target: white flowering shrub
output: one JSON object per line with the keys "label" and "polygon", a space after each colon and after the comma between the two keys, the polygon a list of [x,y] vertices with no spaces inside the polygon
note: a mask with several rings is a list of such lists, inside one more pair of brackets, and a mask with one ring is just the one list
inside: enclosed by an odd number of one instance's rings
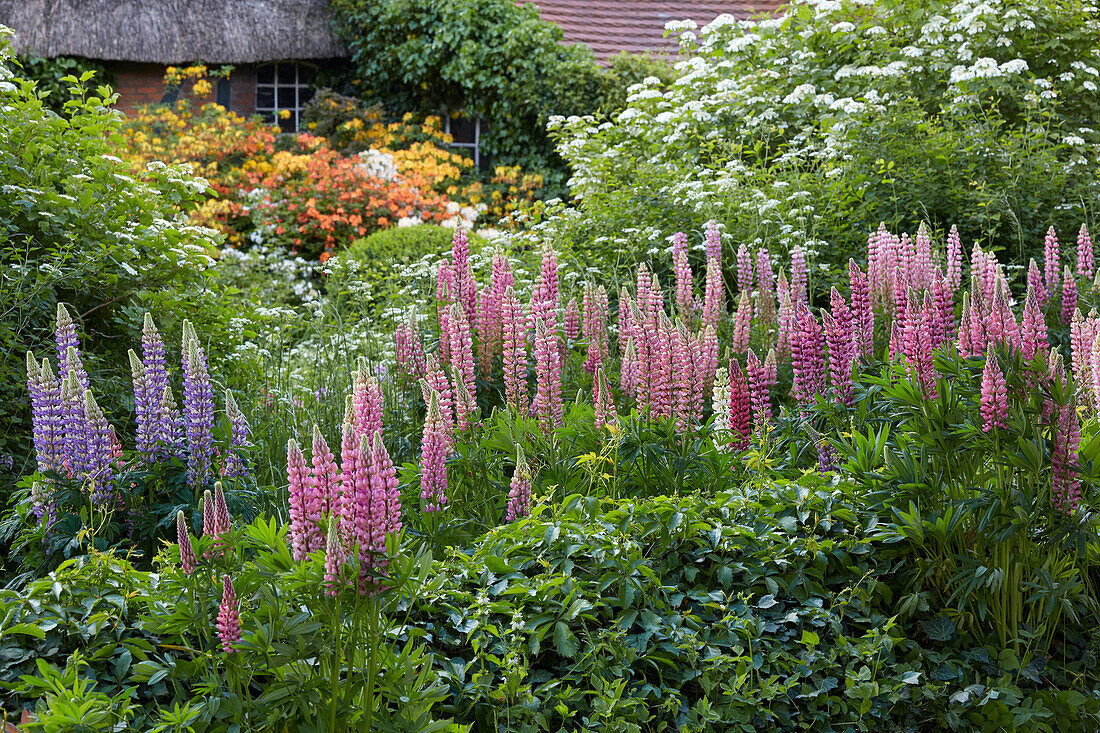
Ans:
{"label": "white flowering shrub", "polygon": [[669,24],[679,34],[684,55],[675,82],[663,89],[654,78],[632,88],[629,106],[610,120],[576,117],[551,121],[560,151],[575,171],[571,182],[589,221],[580,233],[568,222],[577,236],[617,236],[625,227],[696,228],[711,215],[725,222],[732,239],[789,245],[802,242],[822,260],[851,253],[880,220],[898,229],[914,229],[923,219],[939,230],[955,223],[969,239],[980,237],[1018,257],[1039,246],[1047,225],[1075,231],[1096,204],[1100,106],[1100,16],[1095,6],[1069,0],[965,0],[959,3],[852,0],[796,0],[778,17],[744,22],[725,15],[699,30],[691,23]]}

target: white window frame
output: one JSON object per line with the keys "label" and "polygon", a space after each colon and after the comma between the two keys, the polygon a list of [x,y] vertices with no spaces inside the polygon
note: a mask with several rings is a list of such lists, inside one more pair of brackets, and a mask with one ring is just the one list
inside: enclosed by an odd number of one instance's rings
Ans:
{"label": "white window frame", "polygon": [[[256,101],[255,110],[257,114],[271,113],[273,118],[272,124],[280,125],[281,121],[279,115],[281,111],[288,110],[295,114],[295,133],[301,131],[302,115],[305,105],[301,100],[304,91],[313,86],[313,83],[303,83],[300,79],[300,71],[303,67],[317,70],[316,65],[295,61],[278,61],[257,65],[256,70]],[[285,87],[294,86],[294,107],[279,106],[279,86]],[[272,91],[272,106],[261,106],[259,102],[260,89]],[[272,66],[272,82],[259,82],[259,73],[260,69],[267,66]],[[291,81],[287,81],[285,75],[287,70],[292,70],[293,76]]]}
{"label": "white window frame", "polygon": [[[480,143],[483,125],[487,128],[485,121],[478,117],[468,119],[474,124],[474,142],[451,142],[449,146],[472,151],[474,165],[475,169],[480,169]],[[444,126],[444,133],[448,135],[452,135],[452,120],[455,116],[449,113],[442,114]]]}

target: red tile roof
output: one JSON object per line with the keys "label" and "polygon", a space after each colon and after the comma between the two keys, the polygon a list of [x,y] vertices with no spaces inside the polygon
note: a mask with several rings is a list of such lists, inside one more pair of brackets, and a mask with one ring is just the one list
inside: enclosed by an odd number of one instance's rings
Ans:
{"label": "red tile roof", "polygon": [[590,47],[598,60],[605,61],[621,51],[636,53],[648,52],[668,56],[675,55],[677,48],[676,38],[664,38],[664,25],[670,21],[691,19],[701,27],[725,12],[745,19],[757,13],[774,11],[784,4],[782,0],[682,0],[670,2],[659,0],[530,0],[538,8],[542,19],[560,25],[566,43],[584,43]]}

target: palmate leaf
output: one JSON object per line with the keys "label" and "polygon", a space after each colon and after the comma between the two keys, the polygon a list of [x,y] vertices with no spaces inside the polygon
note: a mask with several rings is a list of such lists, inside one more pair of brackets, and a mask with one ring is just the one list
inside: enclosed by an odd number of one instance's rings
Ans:
{"label": "palmate leaf", "polygon": [[946,642],[950,640],[956,633],[956,626],[953,620],[945,616],[939,616],[922,620],[921,626],[930,639],[935,641]]}

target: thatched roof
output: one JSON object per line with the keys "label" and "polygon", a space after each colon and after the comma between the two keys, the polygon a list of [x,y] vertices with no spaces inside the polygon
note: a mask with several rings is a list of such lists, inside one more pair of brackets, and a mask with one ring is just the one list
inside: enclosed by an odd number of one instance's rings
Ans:
{"label": "thatched roof", "polygon": [[289,59],[316,59],[346,56],[346,52],[332,33],[332,16],[326,0],[0,0],[0,23],[16,31],[15,50],[47,57],[78,56],[101,60],[165,63],[172,64],[198,60],[210,63],[247,63]]}

